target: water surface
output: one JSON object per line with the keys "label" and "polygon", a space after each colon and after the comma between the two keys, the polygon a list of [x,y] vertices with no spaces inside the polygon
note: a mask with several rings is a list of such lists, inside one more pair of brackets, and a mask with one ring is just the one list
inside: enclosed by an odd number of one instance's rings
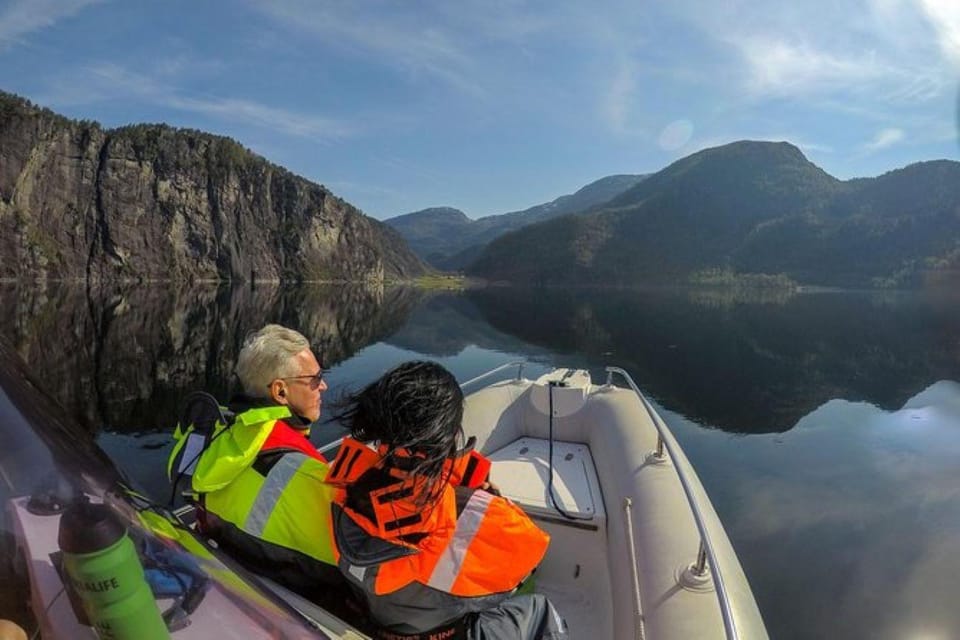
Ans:
{"label": "water surface", "polygon": [[[773,638],[960,638],[960,498],[960,298],[947,292],[751,294],[710,291],[664,291],[487,289],[456,293],[352,287],[80,287],[50,284],[0,287],[0,334],[12,342],[45,386],[148,494],[167,499],[162,469],[180,397],[201,388],[225,399],[236,386],[231,374],[243,336],[267,322],[280,322],[306,333],[330,370],[328,399],[372,380],[390,366],[412,358],[438,359],[463,381],[510,359],[526,358],[530,377],[553,366],[583,366],[601,380],[605,364],[625,367],[660,410],[698,472],[738,552]],[[336,431],[332,425],[313,430],[318,445]]]}

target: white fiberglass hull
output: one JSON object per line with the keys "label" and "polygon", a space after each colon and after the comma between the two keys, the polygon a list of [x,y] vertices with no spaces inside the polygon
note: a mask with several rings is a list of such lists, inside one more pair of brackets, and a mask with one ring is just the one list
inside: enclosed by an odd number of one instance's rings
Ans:
{"label": "white fiberglass hull", "polygon": [[[571,638],[676,640],[696,638],[767,638],[766,630],[748,583],[724,529],[689,462],[653,410],[632,389],[593,385],[587,372],[559,369],[537,380],[512,380],[488,386],[468,396],[463,424],[467,436],[476,436],[478,449],[494,460],[491,478],[504,494],[525,508],[552,537],[548,553],[537,573],[537,590],[550,596],[571,627]],[[680,480],[678,469],[686,476],[688,489],[716,559],[701,572],[692,567],[697,561],[701,538],[691,503]],[[553,500],[548,496],[551,409],[553,416]],[[666,445],[663,458],[656,457],[658,433],[653,420],[661,422]],[[727,600],[727,612],[722,611],[721,600]]]}

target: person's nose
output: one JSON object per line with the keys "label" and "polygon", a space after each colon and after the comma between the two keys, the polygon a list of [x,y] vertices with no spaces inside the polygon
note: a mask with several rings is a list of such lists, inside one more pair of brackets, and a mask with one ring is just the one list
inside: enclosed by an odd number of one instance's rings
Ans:
{"label": "person's nose", "polygon": [[321,393],[327,390],[328,386],[326,380],[321,380],[320,384],[318,388],[319,392]]}

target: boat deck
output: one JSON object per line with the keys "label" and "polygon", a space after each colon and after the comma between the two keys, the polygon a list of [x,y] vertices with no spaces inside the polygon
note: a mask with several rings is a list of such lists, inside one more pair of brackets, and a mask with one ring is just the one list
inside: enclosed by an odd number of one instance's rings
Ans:
{"label": "boat deck", "polygon": [[568,624],[573,638],[608,638],[614,636],[611,624],[612,614],[606,540],[606,516],[592,457],[588,446],[578,443],[554,442],[553,495],[565,515],[555,508],[549,494],[549,442],[543,439],[523,437],[491,454],[491,478],[504,495],[523,508],[551,537],[550,547],[536,574],[536,591],[548,596]]}

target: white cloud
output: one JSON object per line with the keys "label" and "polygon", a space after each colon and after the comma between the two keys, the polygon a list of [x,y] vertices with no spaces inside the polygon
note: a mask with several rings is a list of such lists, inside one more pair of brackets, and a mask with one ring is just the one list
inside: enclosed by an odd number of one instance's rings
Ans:
{"label": "white cloud", "polygon": [[327,49],[403,75],[410,84],[423,85],[440,99],[447,87],[482,102],[487,113],[497,110],[537,112],[541,117],[567,119],[572,105],[593,110],[601,124],[615,134],[631,136],[650,135],[641,124],[644,111],[638,88],[640,74],[658,73],[640,51],[647,44],[645,11],[630,0],[610,0],[602,12],[575,2],[528,2],[524,0],[423,0],[413,11],[391,2],[337,3],[314,0],[278,0],[251,4],[292,37],[304,33]]}
{"label": "white cloud", "polygon": [[476,79],[473,59],[464,48],[470,37],[470,33],[454,33],[443,25],[424,20],[417,12],[395,12],[371,10],[370,6],[347,3],[334,6],[298,0],[286,0],[256,4],[257,8],[273,19],[291,28],[307,32],[328,46],[350,49],[374,57],[376,61],[399,68],[413,76],[424,75],[437,78],[467,93],[481,95],[484,91]]}
{"label": "white cloud", "polygon": [[105,90],[112,90],[118,93],[137,96],[155,98],[163,95],[169,88],[148,76],[131,71],[115,63],[105,63],[91,66],[72,74],[76,78],[82,83]]}
{"label": "white cloud", "polygon": [[604,118],[609,128],[617,134],[630,133],[629,119],[636,99],[636,85],[635,70],[630,62],[625,61],[620,64],[611,81],[601,106]]}
{"label": "white cloud", "polygon": [[901,129],[897,128],[887,128],[878,132],[871,141],[864,145],[864,150],[868,152],[872,152],[884,149],[892,146],[904,140],[905,136],[905,132]]}
{"label": "white cloud", "polygon": [[0,51],[8,48],[21,41],[24,36],[52,25],[61,20],[72,16],[78,13],[86,7],[100,2],[103,0],[15,0],[0,10]]}
{"label": "white cloud", "polygon": [[[132,71],[114,63],[107,63],[88,67],[72,74],[73,83],[63,79],[58,83],[57,94],[44,101],[55,105],[102,101],[112,99],[128,100],[137,99],[176,110],[212,116],[228,121],[250,125],[296,137],[325,142],[355,135],[361,130],[358,126],[336,119],[279,108],[248,100],[236,98],[187,95],[176,86],[159,81],[150,76]],[[159,68],[168,67],[160,61]]]}
{"label": "white cloud", "polygon": [[538,95],[565,86],[575,86],[575,91],[595,93],[595,77],[582,77],[582,69],[569,68],[555,75],[558,64],[594,56],[606,65],[639,41],[632,16],[638,13],[629,0],[621,7],[610,1],[602,12],[571,2],[528,2],[524,0],[422,0],[413,9],[402,3],[380,0],[358,3],[311,0],[273,0],[269,2],[252,2],[252,6],[289,34],[303,34],[328,49],[401,74],[411,83],[449,87],[484,102],[521,101],[517,93],[543,104]]}
{"label": "white cloud", "polygon": [[945,56],[949,58],[955,66],[960,66],[960,4],[955,0],[920,0],[920,5],[931,23],[937,34],[938,43]]}
{"label": "white cloud", "polygon": [[908,106],[914,105],[918,102],[932,100],[945,94],[953,81],[944,74],[928,72],[919,72],[911,78],[903,78],[902,82],[897,83],[889,90],[879,94],[883,102]]}
{"label": "white cloud", "polygon": [[569,20],[568,8],[556,3],[549,3],[550,11],[540,11],[531,3],[521,0],[462,0],[452,3],[447,0],[435,0],[424,4],[432,5],[431,11],[442,16],[445,21],[460,30],[476,34],[482,34],[483,38],[501,42],[520,43]]}
{"label": "white cloud", "polygon": [[925,124],[923,132],[925,134],[924,139],[927,142],[941,143],[958,141],[958,126],[960,126],[960,122],[951,118],[952,119],[941,119]]}
{"label": "white cloud", "polygon": [[[827,464],[796,467],[788,474],[776,474],[758,483],[754,477],[741,487],[745,497],[743,519],[738,525],[752,535],[774,535],[779,531],[795,531],[820,523],[847,526],[851,523],[878,522],[899,510],[907,512],[921,504],[935,509],[938,504],[954,510],[960,507],[960,490],[951,471],[960,447],[954,431],[960,417],[960,384],[940,380],[910,399],[900,411],[887,412],[867,403],[834,399],[802,418],[792,430],[783,435],[785,447],[771,447],[771,443],[758,440],[756,454],[763,453],[772,471],[790,466],[776,463],[777,458],[786,458],[833,437],[833,454],[847,461],[845,467]],[[870,483],[852,482],[855,477],[870,477]],[[830,434],[844,433],[846,437],[838,438]],[[915,437],[911,433],[923,429],[923,433]]]}
{"label": "white cloud", "polygon": [[821,50],[807,43],[794,44],[783,40],[762,36],[738,40],[738,45],[748,65],[748,87],[754,93],[760,95],[802,95],[855,86],[887,76],[891,72],[877,58],[876,54],[868,51],[854,56],[844,56]]}
{"label": "white cloud", "polygon": [[807,100],[832,96],[906,104],[943,96],[957,79],[946,58],[960,54],[960,4],[954,0],[854,0],[846,3],[830,0],[743,2],[721,3],[706,8],[699,0],[675,0],[675,15],[700,32],[705,40],[719,43],[739,59],[740,68],[728,67],[723,77],[738,78],[753,99],[794,97]]}
{"label": "white cloud", "polygon": [[181,110],[220,116],[226,119],[275,130],[292,136],[312,139],[318,141],[325,141],[347,137],[356,133],[358,129],[339,120],[282,109],[247,100],[231,98],[222,98],[206,99],[171,96],[167,105]]}

